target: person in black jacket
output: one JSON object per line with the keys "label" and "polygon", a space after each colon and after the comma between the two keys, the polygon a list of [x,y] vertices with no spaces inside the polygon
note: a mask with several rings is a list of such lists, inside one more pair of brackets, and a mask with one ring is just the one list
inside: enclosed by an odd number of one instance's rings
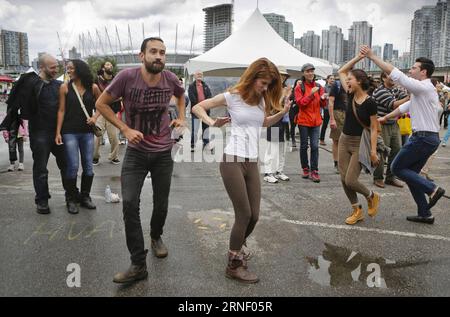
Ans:
{"label": "person in black jacket", "polygon": [[55,156],[57,165],[60,170],[63,186],[66,190],[66,184],[64,176],[66,165],[64,147],[56,145],[55,141],[56,122],[56,118],[58,110],[58,95],[61,82],[54,79],[58,73],[58,62],[52,55],[44,54],[39,58],[40,71],[38,76],[35,72],[22,75],[13,89],[7,102],[8,105],[7,116],[0,127],[0,130],[7,128],[16,120],[25,119],[29,119],[29,127],[30,147],[32,152],[33,162],[33,182],[36,194],[35,199],[38,214],[46,214],[50,213],[48,201],[51,197],[49,193],[48,182],[48,173],[47,166],[49,157],[51,152]]}
{"label": "person in black jacket", "polygon": [[[195,144],[199,126],[199,119],[192,112],[192,108],[197,104],[204,100],[212,97],[211,91],[207,84],[203,80],[203,73],[200,71],[196,71],[194,75],[195,81],[189,86],[188,90],[188,94],[191,105],[191,120],[192,124],[191,145],[191,152],[194,152]],[[209,139],[205,132],[208,127],[208,125],[202,122],[202,130],[203,148],[209,143]]]}

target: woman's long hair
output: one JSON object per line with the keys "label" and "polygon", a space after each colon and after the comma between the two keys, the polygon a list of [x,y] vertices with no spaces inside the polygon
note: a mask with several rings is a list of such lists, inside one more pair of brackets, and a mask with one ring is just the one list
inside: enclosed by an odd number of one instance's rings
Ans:
{"label": "woman's long hair", "polygon": [[74,67],[75,74],[78,79],[80,79],[81,83],[86,90],[92,91],[92,87],[94,82],[94,79],[89,67],[86,63],[80,60],[76,59],[72,60],[69,60],[71,61]]}
{"label": "woman's long hair", "polygon": [[373,91],[378,87],[372,77],[368,76],[366,72],[364,70],[360,69],[355,69],[350,71],[350,72],[356,79],[360,84],[362,90],[366,92],[368,95],[372,95]]}
{"label": "woman's long hair", "polygon": [[[252,105],[256,105],[260,103],[261,97],[264,98],[265,104],[265,110],[266,114],[270,114],[275,110],[280,111],[284,108],[280,104],[280,99],[282,95],[282,87],[281,76],[276,66],[271,61],[266,58],[260,58],[251,64],[246,70],[236,85],[230,89],[230,92],[238,92],[243,100],[248,104]],[[256,80],[261,78],[267,78],[271,80],[267,90],[261,95],[254,90],[254,85]]]}

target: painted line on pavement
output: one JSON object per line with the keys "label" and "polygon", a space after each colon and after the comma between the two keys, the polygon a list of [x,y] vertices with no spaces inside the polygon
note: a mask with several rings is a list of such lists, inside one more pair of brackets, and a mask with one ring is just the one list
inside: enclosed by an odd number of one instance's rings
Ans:
{"label": "painted line on pavement", "polygon": [[[305,221],[301,221],[284,219],[278,219],[279,221],[292,224],[303,226],[318,227],[330,229],[345,230],[350,230],[364,232],[369,232],[381,234],[385,234],[404,237],[413,238],[418,238],[432,240],[445,241],[450,242],[450,237],[441,236],[437,235],[423,234],[408,232],[396,231],[379,229],[353,226],[341,225],[337,225],[325,223]],[[226,214],[231,216],[235,215],[233,213],[221,210],[210,210],[209,212],[222,214]],[[262,216],[259,218],[266,220],[277,220],[277,218],[270,217],[266,216]]]}
{"label": "painted line on pavement", "polygon": [[310,226],[326,228],[330,229],[349,230],[365,232],[370,232],[382,234],[386,234],[405,237],[414,238],[419,238],[433,240],[447,241],[450,242],[450,237],[441,236],[437,235],[421,234],[409,232],[395,231],[378,229],[374,228],[358,227],[352,226],[336,225],[324,223],[304,221],[299,221],[282,219],[281,221],[284,222],[304,226]]}

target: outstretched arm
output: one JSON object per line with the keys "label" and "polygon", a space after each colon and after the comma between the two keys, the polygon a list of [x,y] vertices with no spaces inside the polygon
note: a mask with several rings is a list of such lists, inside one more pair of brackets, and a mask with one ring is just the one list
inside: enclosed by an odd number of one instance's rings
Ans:
{"label": "outstretched arm", "polygon": [[207,99],[199,103],[192,108],[192,113],[196,115],[197,117],[210,126],[220,127],[230,121],[229,118],[221,118],[213,119],[207,114],[207,110],[218,107],[227,105],[226,100],[224,94],[220,94],[212,98]]}
{"label": "outstretched arm", "polygon": [[385,62],[379,57],[375,54],[373,52],[367,45],[362,45],[364,46],[361,46],[360,54],[362,54],[371,60],[383,71],[389,75],[391,74],[395,67],[389,63]]}

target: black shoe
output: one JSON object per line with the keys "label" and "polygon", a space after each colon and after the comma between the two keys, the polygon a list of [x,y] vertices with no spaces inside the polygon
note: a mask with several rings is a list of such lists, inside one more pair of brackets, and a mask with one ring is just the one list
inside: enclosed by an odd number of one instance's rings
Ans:
{"label": "black shoe", "polygon": [[429,210],[436,205],[436,204],[441,197],[445,194],[445,190],[443,188],[439,187],[434,195],[430,198],[429,203],[427,209]]}
{"label": "black shoe", "polygon": [[95,159],[94,157],[93,161],[93,165],[95,166],[99,165],[99,159]]}
{"label": "black shoe", "polygon": [[111,160],[111,163],[115,165],[116,165],[120,164],[120,160],[116,158],[116,159]]}
{"label": "black shoe", "polygon": [[432,216],[427,217],[417,216],[408,216],[407,219],[408,221],[421,223],[432,224],[434,223],[435,218]]}
{"label": "black shoe", "polygon": [[133,282],[147,278],[148,274],[147,269],[147,267],[145,263],[141,265],[137,265],[131,264],[127,271],[118,273],[114,276],[113,282],[116,283],[129,283]]}
{"label": "black shoe", "polygon": [[89,195],[85,195],[81,193],[80,196],[80,206],[84,208],[92,210],[97,208],[96,207],[93,203],[91,198]]}
{"label": "black shoe", "polygon": [[156,240],[152,239],[151,240],[151,247],[155,256],[158,258],[163,258],[167,257],[168,253],[168,251],[161,238],[161,237]]}
{"label": "black shoe", "polygon": [[67,201],[66,203],[67,209],[70,214],[78,214],[79,212],[78,206],[77,206],[76,202],[72,201]]}
{"label": "black shoe", "polygon": [[38,214],[48,214],[50,213],[50,209],[48,203],[49,202],[38,202],[36,205],[36,210]]}

